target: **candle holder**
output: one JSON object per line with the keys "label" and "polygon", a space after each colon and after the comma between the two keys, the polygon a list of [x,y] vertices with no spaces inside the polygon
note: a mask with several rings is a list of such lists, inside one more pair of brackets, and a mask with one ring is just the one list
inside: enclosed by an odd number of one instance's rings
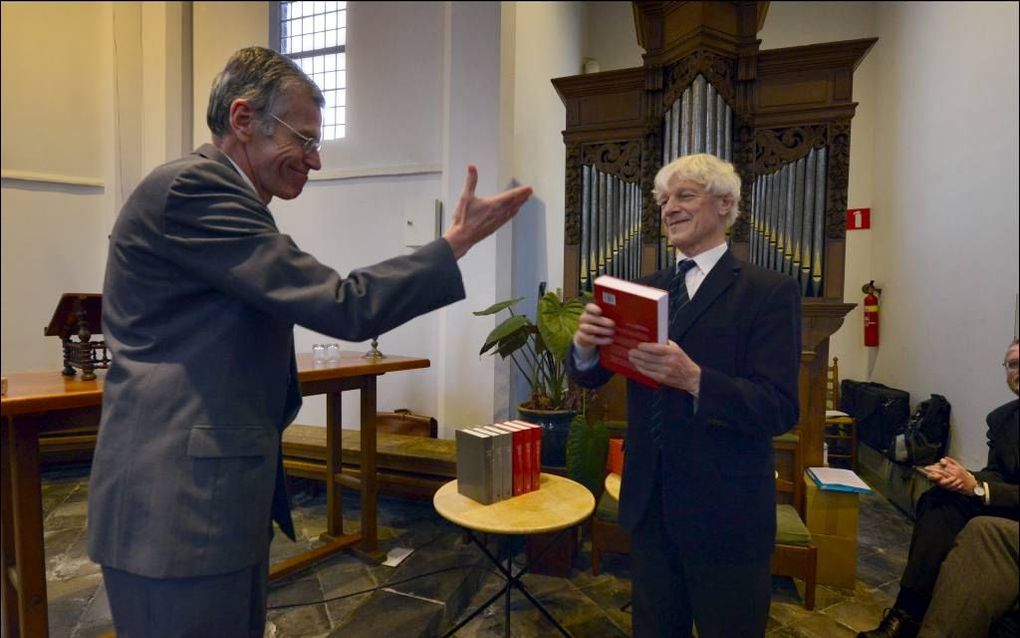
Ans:
{"label": "candle holder", "polygon": [[382,359],[387,357],[378,349],[378,342],[377,337],[374,337],[371,342],[371,349],[363,355],[362,354],[363,358],[378,359]]}

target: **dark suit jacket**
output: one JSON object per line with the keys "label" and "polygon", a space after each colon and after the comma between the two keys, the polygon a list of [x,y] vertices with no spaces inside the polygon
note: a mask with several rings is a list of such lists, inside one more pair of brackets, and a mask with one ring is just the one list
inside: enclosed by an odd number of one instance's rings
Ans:
{"label": "dark suit jacket", "polygon": [[1020,511],[1020,442],[1020,399],[1008,402],[989,413],[986,419],[988,430],[987,436],[989,449],[987,466],[975,474],[976,479],[989,483],[989,507],[994,508],[1001,508],[1008,511],[1000,513],[1016,519]]}
{"label": "dark suit jacket", "polygon": [[207,144],[189,156],[157,168],[141,182],[120,213],[111,235],[104,288],[103,331],[114,360],[105,380],[103,412],[89,487],[88,537],[90,557],[97,563],[147,577],[182,577],[226,573],[263,561],[271,534],[271,515],[289,536],[294,537],[280,458],[280,436],[301,405],[292,334],[294,323],[342,340],[360,341],[385,332],[414,317],[463,298],[462,279],[450,246],[441,239],[410,255],[352,272],[345,278],[299,249],[289,236],[279,233],[272,215],[221,151]]}
{"label": "dark suit jacket", "polygon": [[[799,414],[797,383],[801,349],[800,294],[794,279],[738,261],[728,250],[714,267],[670,329],[670,337],[703,369],[697,408],[688,392],[666,388],[666,416],[659,449],[651,441],[648,418],[654,390],[628,380],[628,422],[620,505],[620,523],[632,532],[641,520],[650,498],[661,498],[668,533],[686,554],[714,562],[746,562],[767,560],[774,546],[776,519],[772,437],[791,429]],[[612,373],[598,366],[582,373],[576,369],[571,355],[569,363],[571,377],[582,386],[597,387],[608,381]],[[644,278],[641,283],[667,290],[672,268]],[[652,494],[657,473],[661,473],[661,494]]]}

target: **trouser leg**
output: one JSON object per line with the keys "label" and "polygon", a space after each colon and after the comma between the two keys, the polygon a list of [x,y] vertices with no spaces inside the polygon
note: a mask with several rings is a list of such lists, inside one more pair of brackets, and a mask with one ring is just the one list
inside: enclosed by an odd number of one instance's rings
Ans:
{"label": "trouser leg", "polygon": [[1020,587],[1020,523],[1005,518],[981,516],[973,518],[958,536],[957,543],[944,562],[936,583],[928,612],[925,616],[919,636],[923,638],[982,638],[987,636],[991,623],[1017,605]]}
{"label": "trouser leg", "polygon": [[680,637],[689,638],[692,634],[692,618],[687,586],[677,548],[668,535],[663,522],[661,504],[661,490],[655,489],[641,523],[632,535],[631,550],[632,585],[632,619],[633,637],[638,638]]}
{"label": "trouser leg", "polygon": [[102,571],[113,620],[118,638],[178,637],[183,638],[262,638],[265,629],[268,563],[268,558],[256,565],[226,574],[186,578],[157,579],[144,577],[104,566]]}
{"label": "trouser leg", "polygon": [[954,544],[956,537],[970,519],[976,515],[978,508],[975,500],[937,487],[931,489],[923,495],[918,504],[917,515],[906,567],[902,576],[900,593],[895,605],[917,619],[922,618],[927,608],[942,564]]}

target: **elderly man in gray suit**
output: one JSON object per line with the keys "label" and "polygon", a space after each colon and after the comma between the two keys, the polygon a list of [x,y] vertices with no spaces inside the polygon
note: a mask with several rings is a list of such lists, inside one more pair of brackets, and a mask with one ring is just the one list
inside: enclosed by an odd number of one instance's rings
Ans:
{"label": "elderly man in gray suit", "polygon": [[153,636],[263,636],[271,519],[294,538],[280,455],[280,436],[301,405],[291,329],[297,324],[340,340],[361,341],[465,297],[458,258],[513,217],[532,192],[523,186],[484,199],[473,195],[478,173],[472,165],[450,226],[442,237],[414,253],[341,275],[300,250],[277,226],[267,206],[274,196],[289,200],[301,194],[310,170],[320,169],[319,142],[323,96],[315,84],[290,60],[270,50],[256,46],[236,52],[214,82],[206,115],[214,140],[188,156],[157,168],[141,182],[122,209],[111,234],[104,290],[103,325],[114,360],[105,380],[103,413],[90,482],[88,533],[90,558],[101,565],[118,637]]}

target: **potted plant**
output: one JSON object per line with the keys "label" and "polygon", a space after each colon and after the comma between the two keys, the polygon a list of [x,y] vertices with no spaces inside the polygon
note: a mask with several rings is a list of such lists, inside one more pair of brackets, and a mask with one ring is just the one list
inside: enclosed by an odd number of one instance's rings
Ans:
{"label": "potted plant", "polygon": [[491,353],[511,360],[530,385],[530,398],[517,408],[521,419],[541,425],[543,429],[542,466],[562,467],[566,465],[566,444],[571,422],[581,407],[581,390],[571,384],[566,373],[566,357],[584,305],[581,299],[563,300],[559,293],[549,292],[539,298],[535,323],[527,315],[514,313],[513,307],[523,298],[505,300],[473,314],[477,316],[486,316],[508,311],[510,316],[495,327],[485,339],[479,354]]}

